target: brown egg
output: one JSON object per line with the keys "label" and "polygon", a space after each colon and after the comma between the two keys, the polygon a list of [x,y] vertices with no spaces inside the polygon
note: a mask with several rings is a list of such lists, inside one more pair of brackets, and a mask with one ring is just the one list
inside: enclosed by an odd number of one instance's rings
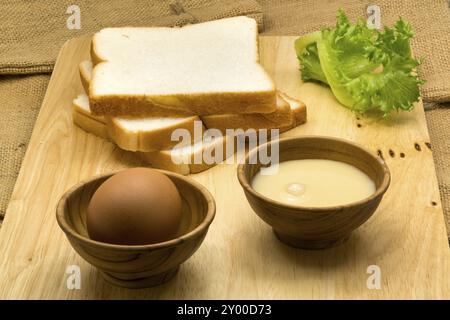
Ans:
{"label": "brown egg", "polygon": [[157,170],[146,168],[133,168],[115,174],[100,185],[91,198],[87,211],[87,230],[90,237],[94,240],[113,244],[132,245],[143,245],[166,241],[175,238],[181,219],[181,198],[175,185],[167,176]]}

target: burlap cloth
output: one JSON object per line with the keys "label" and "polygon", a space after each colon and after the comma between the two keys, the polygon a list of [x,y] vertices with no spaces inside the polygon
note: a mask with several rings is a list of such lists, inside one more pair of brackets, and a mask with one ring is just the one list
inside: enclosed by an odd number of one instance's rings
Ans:
{"label": "burlap cloth", "polygon": [[[413,44],[415,55],[426,58],[420,70],[420,76],[427,80],[422,92],[428,108],[427,116],[446,220],[450,222],[450,130],[446,129],[450,121],[450,109],[442,108],[437,102],[450,101],[450,13],[445,0],[399,0],[395,1],[379,0],[375,2],[359,0],[327,1],[305,0],[230,0],[226,1],[214,0],[150,1],[141,0],[129,1],[116,0],[104,1],[38,1],[17,0],[0,2],[0,103],[2,110],[0,121],[0,218],[5,212],[35,120],[41,104],[57,54],[61,46],[67,39],[95,31],[103,27],[132,25],[137,26],[149,25],[172,26],[243,14],[256,18],[261,31],[266,34],[289,35],[304,34],[335,23],[335,16],[338,8],[344,8],[351,18],[364,15],[367,5],[374,3],[381,7],[381,24],[391,25],[400,15],[412,23],[416,35]],[[72,4],[79,5],[81,13],[81,30],[70,30],[66,27],[67,9]]]}

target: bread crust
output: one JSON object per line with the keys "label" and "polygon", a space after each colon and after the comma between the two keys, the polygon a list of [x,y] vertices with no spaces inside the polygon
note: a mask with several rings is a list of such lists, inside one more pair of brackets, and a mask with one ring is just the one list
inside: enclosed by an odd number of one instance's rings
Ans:
{"label": "bread crust", "polygon": [[98,54],[98,50],[96,50],[97,42],[96,37],[97,39],[97,34],[95,33],[92,38],[92,40],[90,46],[90,56],[94,67],[99,63],[103,61],[106,61],[104,57],[102,57]]}
{"label": "bread crust", "polygon": [[106,120],[105,121],[105,117],[101,116],[96,116],[81,106],[76,102],[76,99],[74,99],[73,102],[73,111],[76,111],[92,119],[102,123],[105,124]]}
{"label": "bread crust", "polygon": [[276,109],[276,98],[275,91],[249,92],[233,93],[187,94],[150,96],[140,95],[127,96],[125,95],[107,95],[97,96],[94,89],[95,85],[95,67],[94,74],[89,93],[92,113],[96,115],[122,116],[125,115],[133,116],[160,115],[201,115],[199,116],[211,115],[230,114],[273,113]]}
{"label": "bread crust", "polygon": [[90,70],[86,69],[85,64],[91,62],[86,60],[87,61],[82,61],[79,65],[79,73],[81,82],[85,93],[87,94],[89,91],[89,87],[91,79],[91,75]]}
{"label": "bread crust", "polygon": [[177,164],[173,163],[171,159],[161,151],[156,152],[137,152],[143,161],[153,167],[158,169],[162,169],[177,173],[179,174],[186,175],[190,174],[190,166],[187,164]]}
{"label": "bread crust", "polygon": [[156,130],[146,131],[142,130],[134,131],[130,131],[121,124],[120,120],[116,118],[106,117],[106,121],[108,132],[113,141],[122,149],[130,151],[139,151],[146,152],[169,149],[180,143],[177,141],[172,141],[171,138],[172,132],[177,129],[184,129],[188,131],[193,141],[194,135],[194,125],[195,121],[201,121],[199,117],[194,116],[192,117],[184,118],[175,124],[166,126]]}
{"label": "bread crust", "polygon": [[106,126],[104,123],[77,110],[77,109],[73,108],[73,113],[72,111],[74,125],[75,124],[86,132],[91,133],[99,137],[100,137],[110,141]]}
{"label": "bread crust", "polygon": [[220,130],[224,135],[227,129],[241,129],[245,130],[252,129],[267,129],[278,128],[292,124],[293,120],[293,113],[288,102],[278,93],[277,100],[277,107],[274,112],[265,114],[234,114],[220,115],[202,116],[201,118],[205,125],[208,129],[213,128]]}
{"label": "bread crust", "polygon": [[[160,152],[140,153],[140,155],[145,161],[149,163],[153,166],[157,168],[168,170],[182,174],[186,175],[191,174],[199,173],[207,170],[213,167],[218,163],[209,164],[204,162],[203,156],[200,158],[202,159],[201,163],[195,163],[195,154],[197,153],[192,153],[189,158],[190,159],[189,163],[176,164],[172,161],[171,154],[171,150],[165,150]],[[220,141],[204,147],[199,152],[203,154],[206,151],[210,148],[214,149],[218,143],[222,149],[224,157],[223,161],[226,160],[226,146],[228,139],[232,139],[232,137],[224,136]]]}

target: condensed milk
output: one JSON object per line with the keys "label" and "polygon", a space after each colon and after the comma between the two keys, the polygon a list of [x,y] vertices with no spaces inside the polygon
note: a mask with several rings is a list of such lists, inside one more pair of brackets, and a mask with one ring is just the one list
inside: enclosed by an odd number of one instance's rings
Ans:
{"label": "condensed milk", "polygon": [[303,159],[280,162],[277,173],[272,175],[262,175],[259,171],[252,180],[252,186],[255,191],[263,195],[276,201],[291,205],[315,207],[328,207],[348,204],[368,197],[374,193],[376,189],[375,183],[364,172],[357,168],[344,162],[322,159]]}

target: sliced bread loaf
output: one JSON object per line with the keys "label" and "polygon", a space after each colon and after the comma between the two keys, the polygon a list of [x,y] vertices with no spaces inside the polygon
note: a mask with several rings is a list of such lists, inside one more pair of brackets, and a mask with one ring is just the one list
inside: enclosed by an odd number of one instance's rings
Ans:
{"label": "sliced bread loaf", "polygon": [[92,113],[99,115],[152,115],[165,109],[172,115],[174,111],[198,115],[241,113],[270,113],[276,110],[276,96],[274,83],[259,62],[257,25],[255,20],[247,17],[234,17],[175,28],[158,27],[150,28],[106,28],[95,34],[92,41],[91,54],[92,59],[95,63],[89,93]]}

